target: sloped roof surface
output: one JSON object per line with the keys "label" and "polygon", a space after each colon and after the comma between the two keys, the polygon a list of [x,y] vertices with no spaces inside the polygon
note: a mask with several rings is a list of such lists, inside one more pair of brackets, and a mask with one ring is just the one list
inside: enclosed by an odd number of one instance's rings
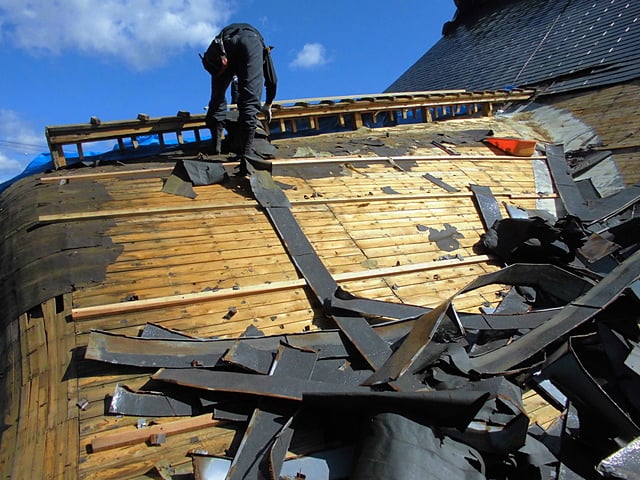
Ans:
{"label": "sloped roof surface", "polygon": [[445,26],[446,35],[388,88],[387,92],[451,88],[464,88],[468,90],[500,89],[510,86],[535,86],[543,93],[555,93],[621,82],[640,77],[640,3],[628,0],[514,0],[487,2],[478,7],[458,11],[455,20]]}
{"label": "sloped roof surface", "polygon": [[[640,185],[607,199],[586,198],[567,172],[563,146],[549,144],[548,131],[531,121],[531,114],[491,115],[504,101],[530,101],[532,92],[461,92],[386,96],[341,102],[295,102],[293,109],[273,109],[293,135],[274,139],[271,172],[249,170],[249,178],[238,174],[236,157],[211,154],[208,140],[161,151],[137,147],[136,162],[84,163],[41,176],[33,174],[14,183],[0,194],[0,284],[5,292],[0,329],[0,406],[5,424],[0,430],[0,472],[3,477],[104,479],[202,477],[199,459],[217,461],[225,455],[230,478],[257,478],[265,451],[270,472],[285,471],[285,450],[302,455],[338,445],[356,445],[362,456],[351,448],[344,456],[352,478],[407,478],[406,467],[420,466],[427,473],[452,467],[478,479],[484,455],[510,455],[527,443],[529,422],[541,436],[564,409],[562,399],[538,397],[525,379],[526,391],[500,377],[517,362],[538,372],[539,351],[553,359],[569,333],[579,326],[582,338],[571,347],[628,358],[632,338],[620,343],[608,329],[620,312],[633,312],[634,297],[625,292],[640,275],[637,209],[606,222],[611,213],[638,203]],[[563,207],[577,218],[586,217],[600,233],[586,251],[598,274],[614,270],[598,283],[552,265],[502,267],[504,253],[511,263],[515,251],[530,252],[530,237],[498,244],[497,257],[479,244],[499,218],[537,226]],[[589,426],[630,441],[638,436],[637,407],[616,424],[599,411],[602,399],[589,403],[590,392],[575,391],[580,418],[593,418],[579,440],[596,437]],[[90,130],[94,134],[137,135],[142,128],[181,131],[200,120],[167,118],[105,123]],[[504,155],[483,141],[490,136],[530,138],[539,144],[532,156]],[[530,283],[542,290],[533,310],[503,285]],[[412,424],[401,419],[414,411],[420,413],[420,438],[435,438],[424,424],[432,421],[445,440],[415,442]],[[49,128],[51,145],[77,140],[85,127]],[[620,116],[620,101],[638,97],[619,88],[599,104]],[[221,180],[202,182],[180,177],[188,164],[200,173],[226,171]],[[393,111],[397,125],[365,129],[374,111]],[[317,118],[297,130],[310,115],[333,117],[340,130],[324,134]],[[567,253],[552,234],[552,250],[540,256],[547,263]],[[398,439],[376,434],[366,444],[360,438],[373,422]],[[401,454],[382,456],[390,474],[373,471],[382,450]],[[585,329],[598,327],[603,347],[596,349]],[[557,367],[548,371],[560,383],[570,374]],[[611,360],[592,356],[587,361],[582,364],[613,365]],[[404,448],[410,441],[422,448],[409,458]],[[465,365],[472,365],[469,375],[450,375]],[[549,451],[549,468],[563,468]],[[582,466],[600,459],[582,454]],[[638,323],[634,315],[623,315],[623,321]],[[610,349],[608,336],[622,345]],[[624,398],[615,405],[638,405]],[[445,356],[458,359],[444,367]],[[233,146],[229,134],[222,149]],[[476,374],[493,378],[471,381]],[[518,464],[516,476],[528,466]]]}

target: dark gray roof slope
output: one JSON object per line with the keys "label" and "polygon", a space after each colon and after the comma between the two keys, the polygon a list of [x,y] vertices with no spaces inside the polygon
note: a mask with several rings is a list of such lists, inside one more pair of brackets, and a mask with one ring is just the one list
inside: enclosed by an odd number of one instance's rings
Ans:
{"label": "dark gray roof slope", "polygon": [[555,93],[622,82],[640,77],[640,0],[503,0],[481,3],[475,7],[458,11],[454,20],[445,24],[446,35],[388,88],[386,92],[434,90],[448,88],[464,88],[471,91],[506,88],[510,86],[539,88],[541,93]]}

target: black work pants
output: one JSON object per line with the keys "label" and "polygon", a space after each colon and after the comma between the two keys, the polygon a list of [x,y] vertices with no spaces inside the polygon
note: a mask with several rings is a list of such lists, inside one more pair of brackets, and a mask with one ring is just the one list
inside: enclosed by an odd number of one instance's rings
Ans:
{"label": "black work pants", "polygon": [[226,70],[212,79],[211,90],[211,97],[207,114],[207,125],[224,124],[227,109],[226,92],[235,74],[238,79],[238,96],[237,105],[239,112],[239,124],[242,130],[253,133],[257,125],[257,115],[260,110],[262,91],[264,82],[263,63],[263,51],[264,47],[260,38],[254,31],[247,29],[242,29],[228,37],[223,37],[228,60],[228,66]]}

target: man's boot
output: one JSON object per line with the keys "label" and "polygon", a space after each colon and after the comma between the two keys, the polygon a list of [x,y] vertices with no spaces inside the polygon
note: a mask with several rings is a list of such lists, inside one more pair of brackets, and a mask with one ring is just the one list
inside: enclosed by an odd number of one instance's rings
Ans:
{"label": "man's boot", "polygon": [[214,150],[213,153],[217,155],[222,153],[222,139],[224,132],[224,124],[220,123],[216,123],[216,125],[211,129],[212,137],[212,141]]}
{"label": "man's boot", "polygon": [[271,162],[265,160],[254,152],[252,147],[255,134],[255,129],[245,129],[243,128],[241,132],[241,155],[242,161],[250,162],[253,167],[257,170],[266,170],[271,171],[272,166]]}

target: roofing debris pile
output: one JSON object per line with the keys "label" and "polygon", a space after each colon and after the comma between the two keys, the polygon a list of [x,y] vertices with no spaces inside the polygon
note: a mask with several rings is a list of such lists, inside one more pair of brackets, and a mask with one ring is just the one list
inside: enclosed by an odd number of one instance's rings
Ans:
{"label": "roofing debris pile", "polygon": [[[298,269],[337,329],[265,337],[253,328],[237,339],[197,339],[154,325],[147,325],[138,338],[99,331],[92,331],[85,359],[157,369],[144,389],[135,392],[119,385],[111,400],[109,413],[143,417],[166,416],[204,416],[203,427],[215,420],[240,422],[246,426],[243,437],[226,459],[197,451],[192,454],[195,478],[409,478],[474,479],[637,478],[640,470],[637,460],[640,432],[640,231],[638,227],[639,185],[605,199],[585,200],[558,162],[565,154],[559,146],[549,146],[547,152],[554,182],[568,214],[555,222],[539,216],[539,212],[520,212],[522,218],[497,219],[497,205],[486,187],[473,190],[484,219],[491,227],[481,242],[508,264],[500,270],[480,277],[434,309],[356,297],[339,288],[294,220],[286,197],[267,172],[252,171],[250,179],[254,195],[271,220]],[[456,296],[490,284],[511,286],[497,309],[476,314],[455,311]],[[530,422],[523,408],[522,393],[531,388],[564,413],[546,430]],[[310,432],[321,432],[326,450],[310,454],[297,440]],[[307,455],[291,458],[287,451]],[[94,443],[95,452],[108,447]]]}

